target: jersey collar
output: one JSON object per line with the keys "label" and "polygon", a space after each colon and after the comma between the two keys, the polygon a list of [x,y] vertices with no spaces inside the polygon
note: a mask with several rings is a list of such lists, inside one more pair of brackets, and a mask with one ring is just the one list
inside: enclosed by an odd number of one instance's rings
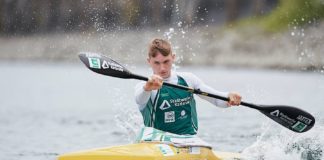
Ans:
{"label": "jersey collar", "polygon": [[169,77],[165,79],[162,80],[166,82],[172,82],[170,83],[174,82],[178,82],[176,81],[178,80],[176,72],[172,70],[170,74],[170,77]]}

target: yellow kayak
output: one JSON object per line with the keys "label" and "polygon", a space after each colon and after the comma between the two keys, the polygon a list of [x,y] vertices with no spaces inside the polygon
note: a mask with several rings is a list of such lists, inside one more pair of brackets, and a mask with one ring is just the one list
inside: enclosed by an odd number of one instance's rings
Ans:
{"label": "yellow kayak", "polygon": [[58,160],[215,160],[240,159],[240,155],[237,153],[221,152],[217,152],[213,151],[211,145],[201,139],[195,135],[179,135],[163,131],[150,127],[145,127],[141,129],[141,130],[134,144],[125,145],[99,149],[95,149],[87,151],[83,151],[72,153],[65,154],[58,157]]}
{"label": "yellow kayak", "polygon": [[205,147],[176,147],[172,145],[155,143],[135,143],[137,144],[132,144],[99,149],[95,149],[91,150],[65,154],[59,156],[57,160],[217,160],[236,159],[240,159],[240,154],[236,153],[222,152],[217,152],[213,151],[209,148]]}

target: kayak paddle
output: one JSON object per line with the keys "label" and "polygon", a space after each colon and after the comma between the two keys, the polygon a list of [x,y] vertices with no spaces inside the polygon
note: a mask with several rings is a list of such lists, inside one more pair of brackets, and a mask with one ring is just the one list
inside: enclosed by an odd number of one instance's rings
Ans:
{"label": "kayak paddle", "polygon": [[[258,110],[265,115],[276,122],[289,129],[295,132],[301,133],[307,131],[313,127],[315,123],[315,118],[309,113],[298,108],[290,106],[278,105],[258,105],[245,102],[241,101],[241,105]],[[148,81],[148,78],[143,76],[134,74],[129,71],[123,66],[115,61],[103,55],[98,54],[94,53],[82,52],[79,55],[80,60],[91,70],[97,73],[102,74],[108,76],[126,79],[136,79],[146,81]],[[221,96],[201,91],[201,90],[192,88],[185,86],[163,82],[163,86],[164,85],[184,90],[192,93],[220,99],[226,101],[230,100],[226,97]]]}

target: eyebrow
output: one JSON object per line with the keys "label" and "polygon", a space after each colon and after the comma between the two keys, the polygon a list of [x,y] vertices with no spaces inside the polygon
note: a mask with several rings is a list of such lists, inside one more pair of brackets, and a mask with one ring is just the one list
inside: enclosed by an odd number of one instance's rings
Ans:
{"label": "eyebrow", "polygon": [[166,63],[170,61],[169,59],[164,61],[162,62],[165,63]]}
{"label": "eyebrow", "polygon": [[165,63],[171,61],[169,59],[161,62],[159,61],[154,61],[154,63]]}

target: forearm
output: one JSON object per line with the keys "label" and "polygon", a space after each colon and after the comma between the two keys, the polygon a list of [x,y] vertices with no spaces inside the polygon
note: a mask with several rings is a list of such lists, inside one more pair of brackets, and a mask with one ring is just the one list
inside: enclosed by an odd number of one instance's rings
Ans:
{"label": "forearm", "polygon": [[142,108],[146,105],[150,98],[151,92],[152,91],[145,91],[143,87],[144,87],[145,83],[141,83],[137,85],[136,84],[135,91],[135,100],[137,104],[140,108],[140,109],[144,109]]}
{"label": "forearm", "polygon": [[[228,97],[229,92],[221,92],[216,90],[212,88],[207,85],[203,84],[201,84],[198,89],[200,89],[202,91],[217,95],[225,97]],[[220,100],[215,98],[209,97],[202,95],[200,95],[198,96],[205,100],[206,100],[211,103],[215,105],[216,106],[221,107],[223,108],[228,107],[227,102],[227,101]]]}

